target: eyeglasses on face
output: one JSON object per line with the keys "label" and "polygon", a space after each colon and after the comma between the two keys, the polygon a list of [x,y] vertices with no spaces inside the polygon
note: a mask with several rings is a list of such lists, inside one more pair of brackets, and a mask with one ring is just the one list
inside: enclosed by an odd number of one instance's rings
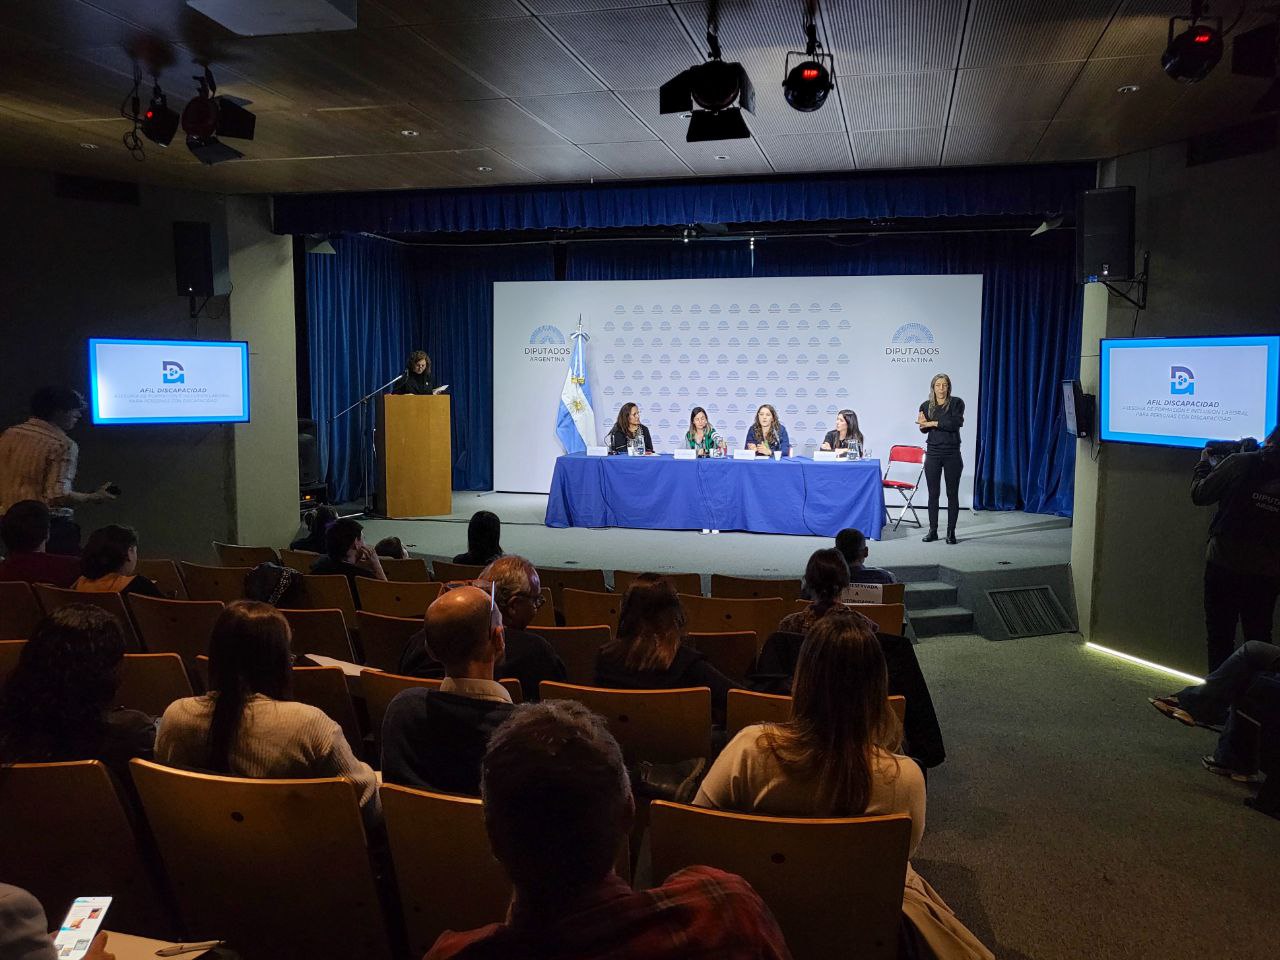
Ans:
{"label": "eyeglasses on face", "polygon": [[528,601],[534,605],[535,609],[540,609],[546,602],[546,598],[540,594],[536,595],[529,592],[520,591],[512,595],[512,600],[522,598]]}

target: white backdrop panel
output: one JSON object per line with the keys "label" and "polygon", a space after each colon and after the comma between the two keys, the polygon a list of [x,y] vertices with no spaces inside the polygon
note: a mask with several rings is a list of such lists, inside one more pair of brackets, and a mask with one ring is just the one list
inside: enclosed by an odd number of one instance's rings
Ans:
{"label": "white backdrop panel", "polygon": [[499,491],[547,493],[555,460],[563,451],[555,433],[555,420],[578,316],[589,336],[587,364],[599,441],[603,441],[623,402],[636,401],[660,453],[682,445],[691,407],[704,406],[717,430],[741,447],[757,406],[766,401],[775,405],[797,451],[820,444],[840,408],[854,409],[873,456],[885,459],[890,445],[923,443],[914,419],[934,373],[947,372],[968,410],[961,443],[965,466],[961,489],[964,506],[971,500],[979,390],[982,279],[980,275],[793,277],[634,281],[498,282],[494,284],[494,485]]}

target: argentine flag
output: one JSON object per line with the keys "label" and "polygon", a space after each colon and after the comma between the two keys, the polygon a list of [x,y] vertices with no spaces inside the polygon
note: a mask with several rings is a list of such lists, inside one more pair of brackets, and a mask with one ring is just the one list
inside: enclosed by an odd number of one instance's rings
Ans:
{"label": "argentine flag", "polygon": [[589,445],[596,445],[595,424],[585,358],[585,344],[589,337],[582,330],[580,317],[578,329],[571,335],[573,346],[559,404],[556,425],[556,433],[566,453],[582,452]]}

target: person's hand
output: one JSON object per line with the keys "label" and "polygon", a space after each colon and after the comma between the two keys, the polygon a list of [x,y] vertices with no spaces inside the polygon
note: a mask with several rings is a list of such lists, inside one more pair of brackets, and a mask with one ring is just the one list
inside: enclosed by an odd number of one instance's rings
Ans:
{"label": "person's hand", "polygon": [[1203,448],[1200,454],[1200,459],[1203,463],[1203,461],[1208,461],[1211,459],[1212,455],[1210,448],[1207,446]]}
{"label": "person's hand", "polygon": [[115,955],[107,950],[108,934],[104,931],[97,934],[84,957],[84,960],[115,960]]}
{"label": "person's hand", "polygon": [[107,481],[102,484],[91,496],[93,502],[100,503],[111,501],[117,499],[117,495],[109,489],[112,485],[111,481]]}
{"label": "person's hand", "polygon": [[925,418],[925,414],[921,411],[917,415],[917,424],[922,427],[926,426],[927,422]]}

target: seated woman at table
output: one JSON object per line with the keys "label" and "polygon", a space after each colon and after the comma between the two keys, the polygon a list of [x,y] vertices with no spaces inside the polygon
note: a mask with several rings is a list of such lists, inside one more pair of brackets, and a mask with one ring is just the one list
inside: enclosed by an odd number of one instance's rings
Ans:
{"label": "seated woman at table", "polygon": [[859,449],[863,448],[865,443],[863,434],[860,430],[857,416],[854,411],[846,409],[838,412],[836,416],[835,428],[826,434],[820,449],[824,451],[842,451],[841,456],[847,456],[847,443],[851,440],[856,442]]}
{"label": "seated woman at table", "polygon": [[781,452],[783,456],[791,456],[792,450],[786,428],[778,420],[775,408],[769,404],[764,404],[758,408],[754,423],[747,433],[745,448],[753,451],[759,456],[771,456],[776,452]]}
{"label": "seated woman at table", "polygon": [[719,443],[721,438],[710,423],[704,407],[698,406],[693,408],[690,419],[690,427],[686,434],[685,440],[688,447],[696,450],[699,457],[709,456]]}
{"label": "seated woman at table", "polygon": [[611,454],[624,454],[637,436],[642,436],[646,454],[652,454],[654,450],[649,431],[640,419],[640,408],[633,402],[627,402],[621,407],[616,423],[607,436],[606,443]]}

